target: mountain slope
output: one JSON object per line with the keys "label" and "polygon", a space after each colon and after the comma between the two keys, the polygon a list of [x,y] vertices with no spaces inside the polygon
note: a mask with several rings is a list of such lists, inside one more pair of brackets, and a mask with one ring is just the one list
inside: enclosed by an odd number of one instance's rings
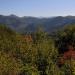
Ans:
{"label": "mountain slope", "polygon": [[71,23],[75,23],[75,16],[68,16],[64,17],[60,16],[49,18],[44,18],[30,17],[25,16],[23,17],[19,17],[15,15],[11,15],[7,16],[0,15],[0,23],[2,24],[6,24],[7,26],[8,27],[9,27],[14,30],[21,33],[28,32],[33,32],[38,28],[36,27],[41,26],[45,29],[44,30],[49,32],[57,30],[57,29],[62,27],[66,25]]}

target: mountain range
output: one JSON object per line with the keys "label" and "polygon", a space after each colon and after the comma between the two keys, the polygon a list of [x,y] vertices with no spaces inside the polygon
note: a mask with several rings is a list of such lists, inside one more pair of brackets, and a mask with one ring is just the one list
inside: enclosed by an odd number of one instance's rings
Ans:
{"label": "mountain range", "polygon": [[12,29],[16,31],[17,32],[23,33],[28,32],[32,32],[36,31],[37,27],[43,27],[44,30],[48,32],[52,32],[58,30],[56,29],[61,29],[63,27],[72,23],[75,23],[75,16],[64,16],[66,17],[60,16],[46,18],[32,17],[29,16],[19,17],[15,15],[3,16],[5,15],[0,15],[0,24],[3,24]]}

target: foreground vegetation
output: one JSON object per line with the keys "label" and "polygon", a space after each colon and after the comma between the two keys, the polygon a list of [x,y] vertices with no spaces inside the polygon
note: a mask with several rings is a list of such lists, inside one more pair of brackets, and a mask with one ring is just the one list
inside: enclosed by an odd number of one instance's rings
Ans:
{"label": "foreground vegetation", "polygon": [[[28,34],[22,35],[17,33],[6,27],[2,25],[0,25],[0,75],[75,75],[75,59],[70,56],[70,57],[65,60],[64,59],[61,63],[61,60],[63,60],[58,58],[63,57],[64,53],[68,51],[68,46],[70,46],[74,48],[75,46],[75,26],[73,25],[69,25],[69,26],[64,28],[62,31],[58,32],[53,36],[49,36],[49,34],[45,32],[41,29],[37,29],[37,31],[36,32],[32,34]],[[60,60],[60,64],[59,62]],[[62,63],[63,62],[65,63]]]}

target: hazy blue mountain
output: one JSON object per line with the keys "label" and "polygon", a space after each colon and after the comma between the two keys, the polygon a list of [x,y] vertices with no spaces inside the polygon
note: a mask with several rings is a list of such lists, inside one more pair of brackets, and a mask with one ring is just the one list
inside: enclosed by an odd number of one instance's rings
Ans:
{"label": "hazy blue mountain", "polygon": [[23,33],[28,31],[29,32],[33,32],[38,28],[36,27],[42,26],[44,30],[49,32],[54,31],[61,28],[66,25],[70,24],[71,23],[75,23],[75,16],[68,16],[64,17],[60,16],[55,17],[45,18],[31,17],[23,16],[25,17],[19,17],[15,15],[13,15],[13,14],[8,16],[0,15],[0,23],[3,24],[7,25],[7,27],[9,27],[14,30],[18,32],[19,32]]}

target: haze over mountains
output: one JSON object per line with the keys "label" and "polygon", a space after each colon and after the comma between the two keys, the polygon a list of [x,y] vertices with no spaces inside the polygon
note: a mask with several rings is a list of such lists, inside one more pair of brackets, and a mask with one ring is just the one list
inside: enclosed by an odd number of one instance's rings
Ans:
{"label": "haze over mountains", "polygon": [[8,27],[9,27],[14,30],[21,33],[28,32],[34,32],[37,28],[38,27],[40,26],[43,27],[44,30],[50,32],[54,31],[63,27],[66,25],[73,23],[75,23],[75,16],[64,16],[66,17],[60,16],[47,18],[43,18],[35,17],[29,17],[25,16],[23,17],[19,17],[15,15],[3,16],[5,15],[0,15],[0,24],[4,24]]}

